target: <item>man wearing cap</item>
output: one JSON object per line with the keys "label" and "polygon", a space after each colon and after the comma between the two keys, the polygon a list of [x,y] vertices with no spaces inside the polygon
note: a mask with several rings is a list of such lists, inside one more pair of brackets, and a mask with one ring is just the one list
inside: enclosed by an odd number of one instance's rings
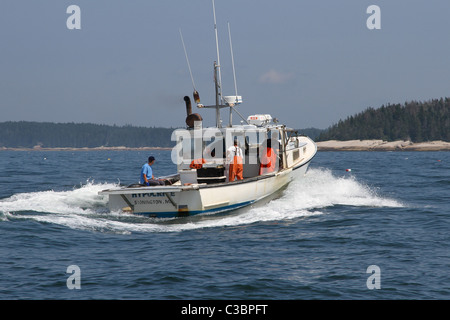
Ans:
{"label": "man wearing cap", "polygon": [[164,181],[160,179],[155,179],[153,175],[151,166],[154,164],[155,160],[156,159],[152,156],[151,155],[148,159],[148,163],[145,163],[142,168],[140,176],[140,183],[148,186],[165,185]]}

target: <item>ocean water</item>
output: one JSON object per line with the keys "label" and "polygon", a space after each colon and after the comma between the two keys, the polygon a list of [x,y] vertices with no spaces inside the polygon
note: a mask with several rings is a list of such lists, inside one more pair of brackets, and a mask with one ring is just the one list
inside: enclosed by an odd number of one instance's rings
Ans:
{"label": "ocean water", "polygon": [[[142,165],[151,153],[158,158],[153,168],[157,176],[174,173],[175,167],[170,160],[170,151],[0,151],[0,299],[51,299],[238,300],[383,299],[450,299],[450,152],[318,152],[304,178],[293,182],[271,200],[226,214],[207,215],[163,220],[108,211],[106,198],[98,195],[98,191],[120,184],[136,183]],[[68,266],[78,266],[78,272],[72,270]]]}

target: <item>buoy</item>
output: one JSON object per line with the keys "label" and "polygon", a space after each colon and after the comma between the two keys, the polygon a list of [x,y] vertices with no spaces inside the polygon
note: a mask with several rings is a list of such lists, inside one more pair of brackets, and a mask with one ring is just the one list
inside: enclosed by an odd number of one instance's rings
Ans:
{"label": "buoy", "polygon": [[346,172],[351,172],[351,169],[346,169]]}
{"label": "buoy", "polygon": [[108,158],[108,162],[109,161],[112,159]]}

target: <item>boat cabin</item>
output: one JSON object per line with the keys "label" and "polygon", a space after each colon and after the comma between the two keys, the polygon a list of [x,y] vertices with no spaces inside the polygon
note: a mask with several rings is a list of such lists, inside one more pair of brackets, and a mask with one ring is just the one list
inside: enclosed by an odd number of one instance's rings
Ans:
{"label": "boat cabin", "polygon": [[[176,146],[172,152],[172,161],[177,164],[177,170],[180,176],[180,181],[182,185],[202,183],[215,183],[228,182],[228,165],[230,161],[226,151],[237,141],[243,155],[243,179],[252,178],[267,174],[272,174],[292,166],[302,158],[303,147],[295,137],[298,133],[282,125],[278,125],[270,115],[253,115],[248,117],[247,124],[237,125],[223,128],[213,127],[203,128],[201,122],[187,129],[177,129],[171,139],[176,141]],[[264,157],[267,147],[271,147],[275,154],[272,159],[276,159],[276,163],[271,166],[272,170],[261,172],[261,167],[265,166],[267,161]]]}

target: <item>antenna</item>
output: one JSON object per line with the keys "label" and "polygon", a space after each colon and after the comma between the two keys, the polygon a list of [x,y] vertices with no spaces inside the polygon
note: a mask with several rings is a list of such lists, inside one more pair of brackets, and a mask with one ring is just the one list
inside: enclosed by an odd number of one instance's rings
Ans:
{"label": "antenna", "polygon": [[216,43],[217,59],[214,63],[214,73],[215,91],[216,101],[215,105],[208,106],[198,105],[198,107],[205,108],[216,108],[216,125],[218,128],[222,128],[222,121],[220,118],[220,108],[230,107],[230,128],[232,125],[232,110],[236,111],[236,112],[244,121],[248,123],[246,119],[235,109],[232,107],[242,102],[242,97],[237,96],[237,91],[236,78],[234,66],[234,60],[233,53],[231,45],[231,34],[229,24],[228,28],[230,39],[230,46],[232,55],[233,71],[235,88],[236,96],[229,96],[223,97],[222,92],[220,65],[219,45],[218,38],[217,23],[216,19],[215,4],[214,0],[212,0],[214,23],[215,37]]}
{"label": "antenna", "polygon": [[187,62],[190,75],[194,91],[193,95],[194,97],[195,102],[198,104],[200,101],[199,95],[195,87],[194,79],[192,73],[191,68],[188,57],[184,41],[182,33],[180,27],[179,31],[183,47],[186,59]]}
{"label": "antenna", "polygon": [[[230,28],[230,24],[228,21],[228,31],[230,46],[231,58],[232,62],[232,66],[234,81],[235,90],[235,94],[236,98],[235,99],[235,106],[238,102],[237,87],[236,81],[236,78],[234,62],[234,58],[232,46],[231,33]],[[232,110],[233,106],[230,105],[229,116],[229,126],[232,127]]]}
{"label": "antenna", "polygon": [[237,96],[238,96],[237,90],[236,77],[235,69],[234,58],[232,45],[231,34],[230,28],[230,24],[228,21],[228,29],[229,37],[230,47],[232,63],[232,67],[234,80],[235,91],[236,99],[236,103],[238,102],[237,99],[238,100]]}
{"label": "antenna", "polygon": [[220,61],[219,48],[218,37],[217,26],[215,8],[215,4],[214,0],[212,0],[213,9],[214,25],[215,32],[216,46],[217,57],[218,75],[218,89],[219,89],[218,93],[220,97],[220,104],[224,103],[223,102],[222,93],[222,83],[220,67]]}

